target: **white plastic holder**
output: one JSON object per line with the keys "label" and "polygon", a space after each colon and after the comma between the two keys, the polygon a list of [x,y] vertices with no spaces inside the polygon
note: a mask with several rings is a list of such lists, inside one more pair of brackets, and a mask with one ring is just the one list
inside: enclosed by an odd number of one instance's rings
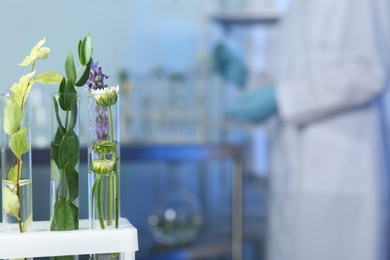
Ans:
{"label": "white plastic holder", "polygon": [[[50,231],[50,221],[35,221],[33,224],[33,231],[25,233],[14,233],[0,232],[0,259],[11,258],[40,257],[70,255],[78,255],[108,253],[121,252],[123,257],[122,259],[129,260],[135,260],[135,252],[138,251],[138,241],[137,230],[126,218],[120,218],[120,227],[117,229],[107,229],[103,230],[91,229],[89,220],[80,220],[79,224],[80,230],[64,231]],[[0,230],[2,230],[2,224],[0,224]]]}

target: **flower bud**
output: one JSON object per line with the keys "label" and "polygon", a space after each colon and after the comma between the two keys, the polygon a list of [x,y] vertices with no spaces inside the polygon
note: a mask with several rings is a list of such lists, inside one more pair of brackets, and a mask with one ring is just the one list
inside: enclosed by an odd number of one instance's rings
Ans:
{"label": "flower bud", "polygon": [[94,173],[103,175],[112,173],[114,169],[114,165],[113,161],[105,159],[93,159],[92,162],[92,170]]}
{"label": "flower bud", "polygon": [[97,153],[103,154],[110,153],[112,150],[112,143],[108,140],[95,140],[92,144],[92,150]]}

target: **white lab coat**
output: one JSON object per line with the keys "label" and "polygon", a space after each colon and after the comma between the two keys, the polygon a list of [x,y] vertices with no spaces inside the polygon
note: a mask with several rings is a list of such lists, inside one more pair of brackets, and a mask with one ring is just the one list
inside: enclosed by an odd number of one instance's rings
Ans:
{"label": "white lab coat", "polygon": [[384,237],[382,232],[387,232],[382,207],[385,189],[382,129],[376,101],[385,88],[388,74],[383,54],[378,46],[388,39],[386,35],[381,35],[386,29],[390,32],[388,15],[389,5],[387,0],[295,0],[282,22],[277,81],[277,102],[280,119],[273,140],[270,182],[268,254],[267,260],[378,260],[383,254],[381,247]]}

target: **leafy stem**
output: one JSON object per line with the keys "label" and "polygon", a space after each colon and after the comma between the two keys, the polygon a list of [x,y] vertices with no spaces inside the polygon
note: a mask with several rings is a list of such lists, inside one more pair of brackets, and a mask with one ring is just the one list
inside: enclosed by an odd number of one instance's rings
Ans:
{"label": "leafy stem", "polygon": [[[79,174],[76,168],[79,160],[79,142],[76,128],[78,110],[77,105],[78,99],[75,87],[80,87],[85,84],[89,76],[92,51],[91,39],[89,33],[84,39],[79,41],[78,48],[78,57],[80,66],[77,72],[74,61],[72,51],[69,51],[65,60],[65,77],[62,77],[58,92],[58,102],[54,97],[54,106],[58,127],[52,142],[51,148],[53,165],[51,171],[52,179],[54,180],[57,194],[61,181],[61,195],[56,197],[56,205],[54,208],[54,216],[52,221],[51,230],[73,230],[78,229],[78,206],[74,203],[79,197]],[[65,112],[65,124],[61,124],[60,109]]]}
{"label": "leafy stem", "polygon": [[[46,39],[41,39],[32,49],[29,55],[25,57],[23,61],[18,65],[23,66],[27,66],[31,64],[31,68],[30,73],[22,76],[19,81],[14,83],[11,88],[12,96],[10,99],[6,99],[6,105],[4,109],[4,118],[3,125],[4,131],[10,136],[9,147],[15,157],[16,163],[8,171],[8,177],[4,176],[2,177],[13,183],[15,188],[13,190],[9,189],[4,193],[3,202],[3,207],[7,215],[17,218],[18,220],[19,232],[26,232],[30,223],[32,218],[30,212],[24,212],[25,208],[20,206],[25,203],[20,193],[22,173],[22,165],[23,163],[22,156],[30,150],[30,145],[27,136],[28,127],[22,127],[24,115],[25,104],[31,89],[34,82],[38,82],[46,84],[54,84],[59,83],[60,75],[54,72],[47,72],[33,77],[35,73],[35,64],[38,59],[47,59],[50,49],[46,47],[42,47]],[[26,219],[22,219],[25,215],[29,215]]]}

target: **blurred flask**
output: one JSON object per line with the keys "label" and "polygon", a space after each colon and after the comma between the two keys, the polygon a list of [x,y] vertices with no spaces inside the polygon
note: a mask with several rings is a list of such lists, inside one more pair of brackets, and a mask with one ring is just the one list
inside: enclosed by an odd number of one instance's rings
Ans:
{"label": "blurred flask", "polygon": [[180,163],[173,163],[169,165],[171,178],[169,185],[169,189],[167,193],[163,195],[148,218],[151,232],[156,241],[160,244],[167,246],[180,246],[188,244],[194,241],[203,222],[203,218],[201,210],[201,205],[197,198],[185,187],[183,179],[183,165]]}

